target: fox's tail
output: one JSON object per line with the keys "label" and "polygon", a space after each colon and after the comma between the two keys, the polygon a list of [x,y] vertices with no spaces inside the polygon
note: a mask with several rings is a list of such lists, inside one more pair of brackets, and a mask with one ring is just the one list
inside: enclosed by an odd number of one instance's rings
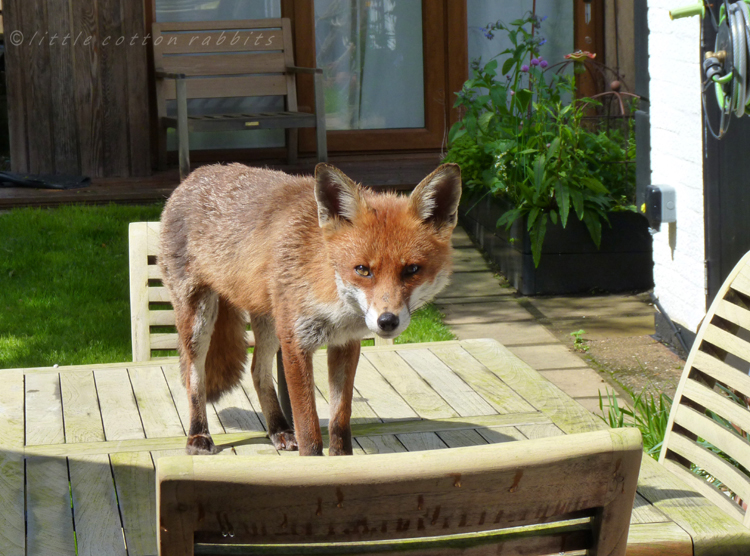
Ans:
{"label": "fox's tail", "polygon": [[206,387],[207,401],[212,402],[217,401],[223,394],[236,386],[239,382],[243,373],[247,355],[247,346],[245,336],[247,322],[242,312],[220,296],[218,314],[211,339],[205,365],[206,373]]}

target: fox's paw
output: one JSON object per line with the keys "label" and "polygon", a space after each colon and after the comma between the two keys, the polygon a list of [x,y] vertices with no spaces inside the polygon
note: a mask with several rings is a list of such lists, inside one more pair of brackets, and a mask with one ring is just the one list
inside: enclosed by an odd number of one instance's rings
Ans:
{"label": "fox's paw", "polygon": [[186,453],[189,455],[211,455],[220,452],[222,448],[217,447],[214,443],[210,435],[206,434],[197,434],[189,436],[186,448]]}
{"label": "fox's paw", "polygon": [[294,451],[299,450],[294,431],[287,430],[281,432],[268,434],[274,446],[277,450]]}

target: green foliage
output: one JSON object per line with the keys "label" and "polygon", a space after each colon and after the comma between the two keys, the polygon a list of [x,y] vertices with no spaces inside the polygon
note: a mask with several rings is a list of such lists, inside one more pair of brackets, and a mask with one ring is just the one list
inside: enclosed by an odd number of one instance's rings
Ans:
{"label": "green foliage", "polygon": [[586,343],[582,336],[587,332],[583,329],[578,329],[580,330],[570,333],[570,335],[574,340],[573,346],[575,350],[584,353],[589,351],[589,347]]}
{"label": "green foliage", "polygon": [[529,15],[508,25],[499,21],[482,30],[489,39],[498,30],[506,33],[512,45],[482,66],[477,59],[472,63],[473,75],[457,94],[456,107],[462,108],[463,116],[449,131],[449,150],[446,160],[459,163],[464,171],[466,190],[471,195],[490,194],[508,199],[515,206],[500,218],[497,225],[510,227],[517,219],[526,217],[535,265],[539,264],[543,242],[549,222],[566,226],[571,213],[585,224],[595,244],[600,246],[602,222],[608,223],[607,213],[634,202],[634,167],[626,162],[634,160],[634,142],[617,131],[605,132],[584,124],[584,118],[598,103],[589,98],[574,99],[573,78],[557,71],[537,54],[542,39],[531,34],[531,28],[540,28],[541,18]]}
{"label": "green foliage", "polygon": [[[128,258],[128,223],[135,221],[157,221],[163,205],[141,206],[66,206],[54,209],[15,209],[0,215],[0,367],[5,368],[119,362],[131,360]],[[455,339],[443,322],[443,315],[431,304],[413,313],[411,325],[396,339],[396,343],[438,341]]]}
{"label": "green foliage", "polygon": [[626,392],[633,398],[632,408],[620,406],[614,391],[606,389],[605,398],[599,392],[599,406],[604,416],[600,417],[612,428],[637,427],[640,431],[643,439],[644,451],[653,458],[657,460],[663,443],[673,399],[661,392],[656,398],[652,393],[641,392],[636,396],[630,389],[625,388]]}

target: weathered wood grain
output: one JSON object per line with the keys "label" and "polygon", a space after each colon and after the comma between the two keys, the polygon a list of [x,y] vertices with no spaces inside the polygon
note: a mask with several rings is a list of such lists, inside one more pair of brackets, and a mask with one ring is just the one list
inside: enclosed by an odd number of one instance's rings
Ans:
{"label": "weathered wood grain", "polygon": [[429,450],[437,450],[447,448],[446,443],[435,433],[420,433],[414,432],[412,433],[404,433],[396,435],[400,443],[404,445],[408,452],[413,452]]}
{"label": "weathered wood grain", "polygon": [[61,374],[60,378],[66,443],[103,441],[105,439],[98,399],[93,372],[85,371],[75,371]]}
{"label": "weathered wood grain", "polygon": [[355,387],[361,396],[374,411],[381,420],[417,419],[418,415],[402,397],[399,393],[376,369],[369,360],[364,357],[360,357],[355,378]]}
{"label": "weathered wood grain", "polygon": [[73,48],[75,79],[75,109],[77,117],[81,174],[96,177],[104,175],[103,151],[104,101],[101,81],[102,77],[100,64],[101,58],[101,47],[87,38],[92,37],[97,41],[104,38],[99,31],[99,22],[97,16],[97,5],[93,2],[71,2],[71,9],[73,36]]}
{"label": "weathered wood grain", "polygon": [[52,554],[64,556],[75,556],[76,554],[67,463],[65,457],[31,457],[26,459],[26,482],[27,554]]}
{"label": "weathered wood grain", "polygon": [[24,484],[24,463],[23,459],[24,429],[23,409],[24,401],[24,378],[21,370],[5,370],[0,373],[2,384],[0,391],[0,460],[0,531],[0,554],[25,554]]}
{"label": "weathered wood grain", "polygon": [[25,386],[26,438],[26,445],[43,444],[57,444],[65,442],[59,374],[48,374],[44,375],[26,375],[25,380]]}
{"label": "weathered wood grain", "polygon": [[94,375],[100,404],[105,437],[107,441],[146,438],[127,370],[123,368],[116,372],[108,371],[94,371]]}
{"label": "weathered wood grain", "polygon": [[567,434],[575,432],[587,432],[606,428],[605,423],[596,417],[512,354],[507,348],[492,340],[465,340],[459,344],[488,369],[507,384],[512,384],[515,391],[545,415],[563,431]]}
{"label": "weathered wood grain", "polygon": [[143,40],[146,35],[144,6],[144,2],[131,2],[121,1],[123,35],[127,39],[123,47],[127,68],[126,74],[127,86],[127,121],[129,164],[129,174],[133,176],[148,176],[151,170],[151,144],[149,104],[148,43]]}
{"label": "weathered wood grain", "polygon": [[151,359],[151,352],[149,322],[149,294],[147,266],[148,262],[149,233],[148,224],[144,222],[131,222],[128,229],[129,268],[131,331],[131,340],[133,361],[147,361]]}
{"label": "weathered wood grain", "polygon": [[66,37],[72,38],[72,26],[69,3],[65,1],[47,0],[46,4],[49,26],[49,37],[50,88],[47,93],[51,118],[50,125],[53,134],[52,147],[54,171],[59,174],[77,175],[80,171],[79,163],[78,124],[75,107],[75,92],[76,88],[74,72],[72,41]]}
{"label": "weathered wood grain", "polygon": [[156,542],[156,533],[154,465],[149,452],[130,452],[128,453],[117,453],[110,456],[119,503],[128,556],[149,556],[157,553]]}
{"label": "weathered wood grain", "polygon": [[166,437],[181,435],[185,433],[171,395],[161,367],[155,366],[143,368],[136,368],[128,369],[139,411],[147,438]]}
{"label": "weathered wood grain", "polygon": [[437,433],[438,436],[442,442],[446,444],[449,448],[453,448],[465,446],[473,446],[486,444],[487,442],[479,433],[478,431],[471,429],[464,430],[445,431]]}
{"label": "weathered wood grain", "polygon": [[694,556],[693,544],[689,534],[673,522],[663,523],[631,523],[628,535],[627,556],[645,556],[655,554],[662,556]]}
{"label": "weathered wood grain", "polygon": [[429,350],[436,355],[443,363],[449,367],[476,392],[481,395],[498,413],[525,413],[534,411],[534,407],[514,392],[511,388],[464,350],[447,347],[434,347]]}
{"label": "weathered wood grain", "polygon": [[454,417],[458,415],[432,387],[424,381],[416,371],[401,357],[392,348],[380,351],[364,348],[361,357],[372,363],[378,371],[393,387],[415,411],[420,417],[429,419]]}
{"label": "weathered wood grain", "polygon": [[459,415],[488,415],[496,413],[492,406],[479,395],[463,380],[459,377],[436,356],[427,349],[422,350],[411,350],[398,353],[418,374],[456,410]]}
{"label": "weathered wood grain", "polygon": [[407,450],[395,435],[374,435],[372,436],[360,436],[354,437],[354,440],[365,454],[406,452]]}
{"label": "weathered wood grain", "polygon": [[[27,93],[25,57],[23,45],[16,45],[13,40],[7,40],[5,44],[5,56],[8,115],[10,146],[11,170],[15,172],[29,172],[28,145],[28,134],[26,118],[28,102]],[[22,15],[26,0],[4,0],[3,23],[5,35],[10,37],[13,32],[24,30]]]}
{"label": "weathered wood grain", "polygon": [[[321,393],[326,402],[325,407],[321,405],[316,396],[316,406],[319,416],[322,422],[323,415],[328,416],[330,412],[330,405],[329,407],[330,396],[328,380],[328,373],[327,352],[319,351],[314,354],[313,359],[314,379],[317,390]],[[380,418],[355,386],[352,403],[352,412],[351,417],[352,423],[371,423],[380,422]]]}
{"label": "weathered wood grain", "polygon": [[103,554],[118,556],[127,554],[124,542],[109,457],[105,454],[87,456],[74,456],[69,458],[70,483],[75,521],[78,556],[99,556]]}

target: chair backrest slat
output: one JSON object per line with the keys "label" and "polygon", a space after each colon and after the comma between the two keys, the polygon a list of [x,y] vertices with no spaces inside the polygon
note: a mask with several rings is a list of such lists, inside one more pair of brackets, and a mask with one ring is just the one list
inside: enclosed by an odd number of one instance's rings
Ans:
{"label": "chair backrest slat", "polygon": [[[287,94],[287,84],[285,75],[270,75],[264,76],[219,77],[208,79],[192,79],[187,81],[187,99],[200,98],[222,98],[268,96],[281,96]],[[168,80],[164,85],[164,99],[169,100],[176,100],[176,87],[173,80]]]}
{"label": "chair backrest slat", "polygon": [[747,471],[750,467],[750,378],[748,374],[750,367],[750,254],[746,254],[728,277],[711,305],[699,330],[687,360],[673,403],[659,461],[679,474],[687,482],[712,500],[729,514],[750,527],[750,514],[742,504],[750,501],[750,476]]}
{"label": "chair backrest slat", "polygon": [[[157,465],[157,502],[160,555],[192,553],[192,542],[249,544],[310,543],[335,547],[338,542],[437,540],[430,554],[442,554],[440,547],[444,536],[497,530],[524,525],[547,523],[553,528],[572,518],[584,518],[588,533],[577,538],[591,543],[597,554],[623,555],[643,450],[637,429],[619,429],[526,441],[433,451],[334,458],[290,458],[266,457],[203,458],[197,457],[161,458]],[[530,549],[542,547],[541,553],[549,553],[550,544],[538,541],[545,528],[532,528],[514,539],[517,549],[528,555]],[[574,549],[566,544],[553,544],[554,551]],[[401,553],[404,546],[397,542],[392,553]]]}
{"label": "chair backrest slat", "polygon": [[[291,27],[288,19],[274,19],[204,22],[156,23],[152,26],[154,62],[155,70],[173,73],[181,73],[186,75],[188,98],[229,98],[263,96],[285,96],[289,110],[296,110],[296,85],[295,74],[286,73],[286,68],[294,65]],[[160,104],[177,97],[174,79],[157,80],[157,96]],[[160,105],[160,115],[164,115],[165,111]]]}

